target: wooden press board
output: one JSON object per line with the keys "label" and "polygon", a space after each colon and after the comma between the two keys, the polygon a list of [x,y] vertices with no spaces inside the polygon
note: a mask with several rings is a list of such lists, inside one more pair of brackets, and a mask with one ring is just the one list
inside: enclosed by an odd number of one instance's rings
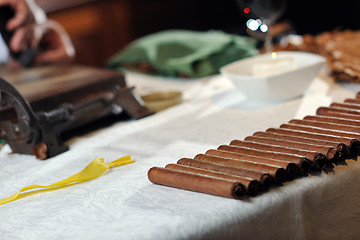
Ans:
{"label": "wooden press board", "polygon": [[[123,75],[119,72],[102,69],[83,66],[71,65],[54,65],[52,66],[46,66],[27,69],[22,69],[14,71],[6,70],[4,68],[0,68],[0,77],[9,82],[21,93],[23,97],[31,103],[36,102],[50,105],[54,98],[58,96],[62,97],[66,93],[79,89],[86,89],[90,84],[104,83],[108,80],[114,78],[120,79],[121,87],[125,87],[126,85]],[[71,96],[75,98],[82,96]],[[68,99],[62,99],[65,101]]]}
{"label": "wooden press board", "polygon": [[83,87],[91,83],[100,82],[113,77],[118,77],[123,78],[121,73],[104,69],[95,68],[83,66],[69,65],[55,65],[53,66],[48,66],[17,70],[15,71],[11,71],[0,68],[0,77],[9,82],[29,101],[36,100],[59,94],[74,89]]}

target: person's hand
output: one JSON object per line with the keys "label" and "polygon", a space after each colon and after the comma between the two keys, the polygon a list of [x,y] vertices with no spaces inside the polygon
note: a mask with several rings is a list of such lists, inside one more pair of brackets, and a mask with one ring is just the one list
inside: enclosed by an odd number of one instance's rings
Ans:
{"label": "person's hand", "polygon": [[33,38],[33,25],[40,24],[46,21],[46,16],[44,12],[41,8],[37,6],[33,0],[0,0],[0,6],[9,5],[14,11],[14,17],[8,21],[7,26],[6,25],[8,31],[13,31],[14,32],[9,44],[10,49],[14,52],[18,52],[22,51],[30,45]]}
{"label": "person's hand", "polygon": [[65,62],[70,60],[75,56],[75,51],[69,36],[68,36],[67,32],[63,29],[61,25],[54,21],[48,20],[46,23],[35,25],[35,38],[33,41],[36,46],[34,46],[37,50],[37,55],[35,60],[35,64],[45,64]]}
{"label": "person's hand", "polygon": [[[55,21],[47,20],[45,13],[33,0],[0,0],[0,6],[9,5],[12,7],[15,13],[13,18],[8,21],[7,26],[8,31],[13,31],[14,33],[10,41],[9,46],[12,52],[21,52],[28,48],[36,49],[37,54],[35,58],[34,64],[46,64],[62,62],[72,59],[75,54],[74,48],[66,31],[57,23]],[[13,59],[8,62],[8,68],[17,68],[21,65],[15,60]]]}

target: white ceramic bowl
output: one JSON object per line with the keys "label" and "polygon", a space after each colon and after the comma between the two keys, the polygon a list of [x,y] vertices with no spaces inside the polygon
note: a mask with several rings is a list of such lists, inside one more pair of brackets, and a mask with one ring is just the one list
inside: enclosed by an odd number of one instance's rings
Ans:
{"label": "white ceramic bowl", "polygon": [[252,72],[254,64],[271,61],[273,55],[269,54],[263,54],[231,63],[225,66],[220,69],[221,74],[232,80],[232,81],[236,88],[246,95],[248,100],[263,101],[277,101],[289,99],[301,96],[305,92],[320,70],[326,64],[326,59],[320,55],[304,52],[277,52],[277,59],[292,59],[296,66],[294,69],[290,69],[284,72],[266,76],[254,76]]}

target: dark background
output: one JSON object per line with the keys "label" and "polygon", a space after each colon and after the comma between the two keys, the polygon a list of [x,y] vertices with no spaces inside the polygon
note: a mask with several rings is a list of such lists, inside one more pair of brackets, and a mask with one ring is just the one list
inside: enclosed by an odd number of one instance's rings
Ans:
{"label": "dark background", "polygon": [[[175,0],[170,1],[154,0],[150,1],[144,0],[137,0],[134,7],[139,10],[143,9],[135,18],[138,23],[138,37],[156,31],[175,28],[197,30],[202,30],[217,29],[246,35],[245,28],[246,19],[241,13],[236,3],[236,0],[183,0],[179,1]],[[360,28],[360,1],[352,0],[327,1],[321,0],[288,0],[286,10],[279,21],[287,21],[293,24],[295,32],[299,34],[316,34],[325,31],[350,29],[355,30]],[[148,20],[147,24],[141,24],[144,20],[143,16],[147,16]],[[160,14],[155,9],[163,9]],[[152,8],[155,14],[151,16]],[[146,8],[143,7],[148,4]]]}
{"label": "dark background", "polygon": [[[183,29],[204,31],[211,30],[220,30],[247,36],[245,24],[247,20],[240,12],[235,0],[36,0],[46,11],[49,18],[60,22],[69,33],[77,52],[75,63],[102,67],[109,58],[132,41],[140,37],[163,30],[172,29]],[[315,34],[336,29],[343,30],[348,29],[357,30],[360,26],[360,1],[350,0],[331,1],[319,0],[288,0],[286,11],[279,20],[291,22],[293,26],[293,33],[302,34]]]}
{"label": "dark background", "polygon": [[[325,31],[330,31],[336,29],[344,30],[349,29],[355,30],[360,28],[360,1],[350,0],[327,1],[321,0],[288,0],[285,12],[279,21],[287,21],[292,23],[297,34],[316,34]],[[196,0],[188,2],[188,6],[183,7],[185,16],[181,17],[180,15],[176,16],[177,22],[172,26],[167,27],[175,27],[177,24],[179,28],[186,28],[202,30],[213,29],[220,29],[226,31],[237,32],[245,35],[244,26],[247,19],[242,15],[236,3],[236,0]],[[197,21],[192,20],[197,19]]]}
{"label": "dark background", "polygon": [[298,0],[293,1],[289,0],[287,10],[281,20],[288,20],[292,21],[296,29],[299,34],[307,34],[305,33],[316,34],[325,31],[330,31],[336,29],[343,30],[348,29],[357,30],[360,26],[360,1],[350,0],[329,1],[317,0],[304,0],[300,1]]}

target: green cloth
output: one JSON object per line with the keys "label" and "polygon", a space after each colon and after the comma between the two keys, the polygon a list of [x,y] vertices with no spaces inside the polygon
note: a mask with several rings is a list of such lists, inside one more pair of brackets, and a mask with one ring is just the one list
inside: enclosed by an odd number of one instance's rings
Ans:
{"label": "green cloth", "polygon": [[255,46],[255,41],[248,37],[244,37],[217,31],[201,32],[181,30],[168,30],[149,35],[141,38],[131,43],[109,60],[107,68],[121,70],[127,65],[142,63],[150,63],[159,75],[170,76],[174,76],[203,77],[217,73],[221,67],[231,62],[248,57],[256,55],[258,52]]}

